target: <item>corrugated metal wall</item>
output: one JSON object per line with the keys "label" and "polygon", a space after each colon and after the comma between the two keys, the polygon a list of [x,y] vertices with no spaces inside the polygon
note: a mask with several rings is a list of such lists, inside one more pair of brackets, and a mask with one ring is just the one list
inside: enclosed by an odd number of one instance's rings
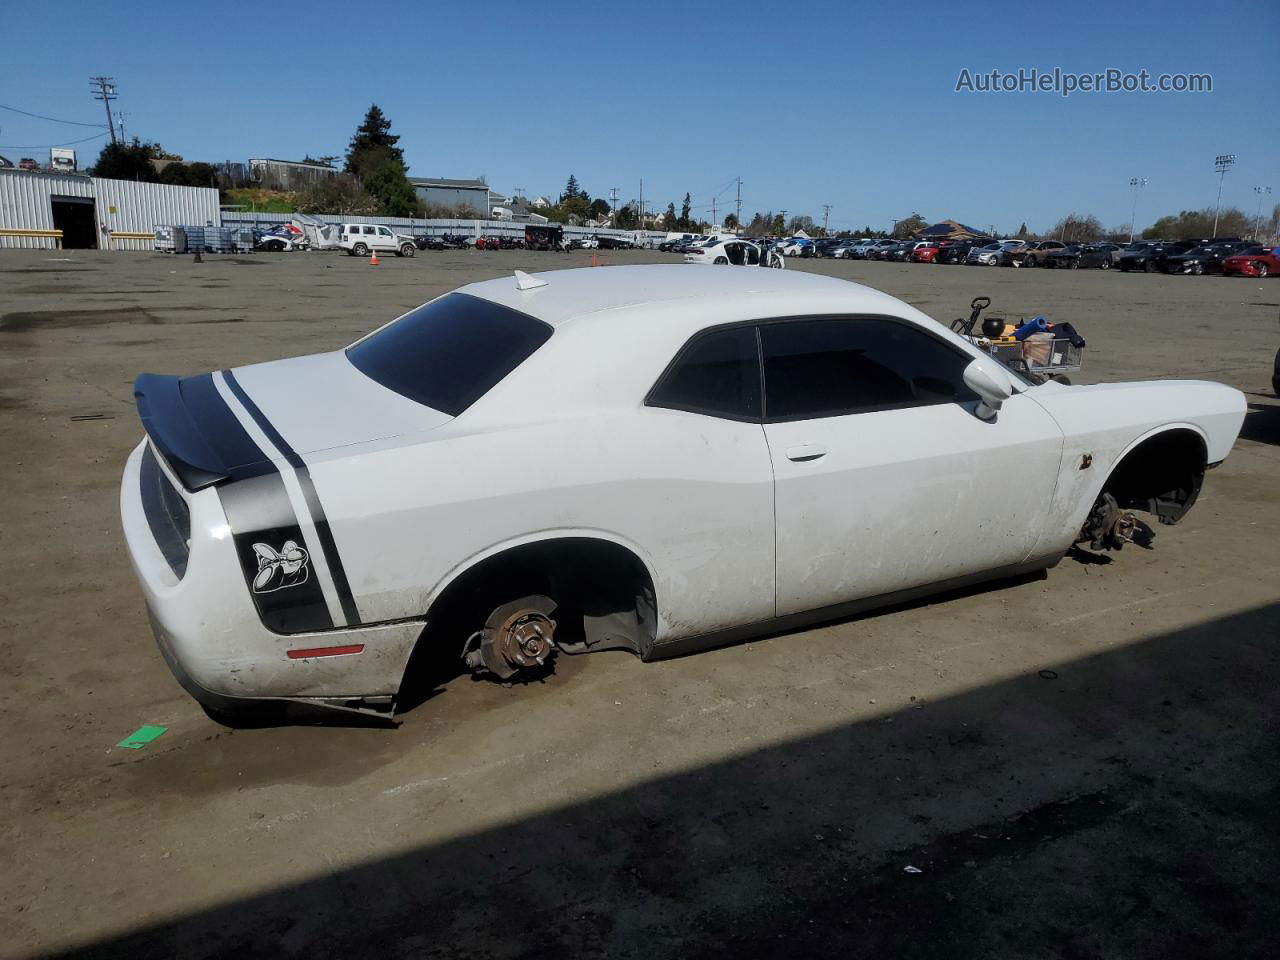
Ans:
{"label": "corrugated metal wall", "polygon": [[[93,183],[86,177],[47,175],[15,171],[0,171],[0,228],[26,230],[53,230],[51,197],[55,195],[89,197],[94,195]],[[17,237],[0,237],[0,247],[36,249],[51,249],[56,247],[56,240],[45,238]]]}
{"label": "corrugated metal wall", "polygon": [[[93,178],[99,223],[105,223],[108,230],[115,232],[152,232],[157,224],[222,225],[218,189],[199,188]],[[113,237],[108,244],[100,240],[101,248],[149,250],[155,248],[152,240],[121,240]]]}
{"label": "corrugated metal wall", "polygon": [[[148,250],[154,248],[151,240],[106,239],[101,225],[114,232],[152,232],[157,224],[221,224],[218,190],[208,188],[195,188],[77,176],[36,174],[20,171],[0,171],[0,228],[26,230],[54,230],[51,201],[54,196],[94,197],[100,248]],[[0,247],[53,249],[57,242],[50,238],[0,237]]]}
{"label": "corrugated metal wall", "polygon": [[481,215],[489,215],[489,187],[476,188],[446,187],[415,185],[416,195],[429,206],[457,212],[459,207],[465,207]]}

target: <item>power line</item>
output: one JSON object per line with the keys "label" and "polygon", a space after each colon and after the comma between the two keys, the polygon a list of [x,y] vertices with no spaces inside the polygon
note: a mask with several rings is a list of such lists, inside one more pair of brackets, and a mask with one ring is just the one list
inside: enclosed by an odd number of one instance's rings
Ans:
{"label": "power line", "polygon": [[68,142],[55,144],[18,146],[16,145],[0,145],[0,148],[12,150],[36,150],[49,149],[55,147],[66,147],[107,136],[108,132],[104,131],[85,138]]}
{"label": "power line", "polygon": [[0,109],[30,117],[51,122],[97,128],[102,128],[106,126],[105,124],[91,123],[58,119],[42,115],[0,104]]}

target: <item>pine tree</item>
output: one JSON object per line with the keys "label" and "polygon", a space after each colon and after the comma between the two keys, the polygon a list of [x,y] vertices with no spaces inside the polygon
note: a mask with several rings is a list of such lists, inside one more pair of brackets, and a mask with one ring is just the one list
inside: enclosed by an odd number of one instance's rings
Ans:
{"label": "pine tree", "polygon": [[690,194],[686,191],[682,205],[679,221],[681,227],[686,229],[691,226],[689,215],[691,207],[691,199]]}
{"label": "pine tree", "polygon": [[346,156],[345,171],[359,174],[361,165],[368,155],[375,152],[386,155],[403,165],[403,151],[397,146],[400,136],[390,134],[391,122],[376,104],[372,104],[363,121],[357,129],[350,143]]}
{"label": "pine tree", "polygon": [[572,172],[569,176],[565,189],[561,197],[561,202],[571,200],[578,196],[580,192],[579,184]]}
{"label": "pine tree", "polygon": [[1020,227],[1016,235],[1019,237],[1026,237],[1028,233],[1027,227],[1024,221]]}

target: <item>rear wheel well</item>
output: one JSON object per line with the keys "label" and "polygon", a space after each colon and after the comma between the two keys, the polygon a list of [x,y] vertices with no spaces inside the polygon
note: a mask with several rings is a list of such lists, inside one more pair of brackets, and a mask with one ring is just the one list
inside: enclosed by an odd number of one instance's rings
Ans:
{"label": "rear wheel well", "polygon": [[513,547],[476,563],[447,585],[428,610],[425,627],[406,671],[406,686],[419,671],[438,677],[442,666],[446,675],[461,668],[460,656],[468,639],[483,627],[489,614],[501,605],[525,596],[544,595],[555,601],[556,645],[568,654],[607,649],[628,649],[643,657],[653,643],[656,623],[656,599],[652,580],[645,565],[631,550],[610,541],[588,537],[563,537]]}
{"label": "rear wheel well", "polygon": [[1135,509],[1153,514],[1164,524],[1175,524],[1194,504],[1200,491],[1207,464],[1207,449],[1203,438],[1193,430],[1181,428],[1159,433],[1141,442],[1126,454],[1113,469],[1103,488],[1103,494],[1110,493],[1122,509]]}

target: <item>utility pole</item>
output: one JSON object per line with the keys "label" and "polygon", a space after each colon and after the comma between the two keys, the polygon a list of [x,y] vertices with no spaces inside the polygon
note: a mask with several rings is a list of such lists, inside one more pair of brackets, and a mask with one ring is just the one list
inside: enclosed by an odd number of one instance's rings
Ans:
{"label": "utility pole", "polygon": [[823,231],[825,235],[828,231],[829,212],[831,208],[831,204],[823,204],[824,214]]}
{"label": "utility pole", "polygon": [[1148,178],[1131,178],[1129,184],[1134,191],[1131,218],[1131,226],[1129,242],[1133,244],[1136,227],[1136,210],[1139,192],[1148,182]]}
{"label": "utility pole", "polygon": [[126,130],[126,123],[125,123],[128,113],[121,111],[117,111],[116,116],[118,119],[120,140],[123,142],[127,142]]}
{"label": "utility pole", "polygon": [[783,228],[782,233],[785,235],[787,232],[787,226],[786,215],[788,211],[786,209],[782,209],[780,213],[783,223]]}
{"label": "utility pole", "polygon": [[716,211],[716,198],[713,196],[711,205],[712,219],[712,227],[714,228],[718,226]]}
{"label": "utility pole", "polygon": [[1236,160],[1236,155],[1232,154],[1220,155],[1215,158],[1215,171],[1220,175],[1220,182],[1215,209],[1215,217],[1212,237],[1216,238],[1219,218],[1221,195],[1226,172],[1233,166]]}
{"label": "utility pole", "polygon": [[610,215],[610,227],[615,229],[616,223],[616,215],[618,195],[618,188],[615,187],[610,189],[610,202],[611,206]]}
{"label": "utility pole", "polygon": [[640,228],[643,229],[644,225],[644,219],[643,210],[644,206],[643,197],[643,179],[641,178],[639,182],[639,198],[638,202],[639,206],[639,218]]}
{"label": "utility pole", "polygon": [[117,96],[114,85],[113,78],[104,76],[90,77],[90,83],[97,91],[92,95],[104,103],[109,129],[113,144],[118,142],[110,105],[110,101],[115,100]]}
{"label": "utility pole", "polygon": [[1260,229],[1261,211],[1264,197],[1269,196],[1272,192],[1271,186],[1255,186],[1253,189],[1259,198],[1255,224],[1254,241],[1257,242],[1260,238]]}
{"label": "utility pole", "polygon": [[737,186],[736,209],[735,215],[736,219],[736,232],[740,233],[742,229],[741,218],[741,189],[742,181],[740,175],[737,179]]}

